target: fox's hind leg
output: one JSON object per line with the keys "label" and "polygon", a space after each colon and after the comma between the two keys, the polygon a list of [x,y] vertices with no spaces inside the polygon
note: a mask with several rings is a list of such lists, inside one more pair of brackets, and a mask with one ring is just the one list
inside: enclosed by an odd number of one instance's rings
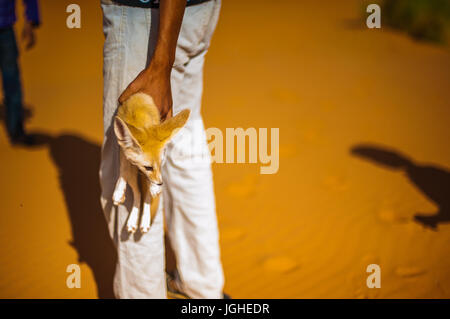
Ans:
{"label": "fox's hind leg", "polygon": [[142,189],[142,193],[145,194],[143,207],[143,211],[141,219],[140,228],[141,232],[144,233],[148,232],[153,221],[157,213],[160,199],[161,193],[156,194],[156,196],[152,197],[150,190],[150,182],[146,181],[147,182],[143,183],[144,187]]}
{"label": "fox's hind leg", "polygon": [[128,161],[125,157],[122,150],[120,150],[120,170],[119,177],[117,181],[113,195],[113,199],[114,205],[118,205],[122,204],[125,200],[126,187],[127,185],[126,175],[130,165]]}
{"label": "fox's hind leg", "polygon": [[132,190],[133,194],[133,206],[127,221],[127,228],[128,232],[133,233],[137,230],[138,226],[139,213],[140,211],[141,195],[138,184],[138,171],[136,167],[130,164],[129,170],[127,173],[127,180]]}
{"label": "fox's hind leg", "polygon": [[140,229],[142,233],[147,233],[150,229],[151,218],[150,205],[151,201],[149,185],[149,181],[145,178],[143,178],[142,181],[142,193],[144,197],[143,204],[143,211],[142,213],[140,225]]}

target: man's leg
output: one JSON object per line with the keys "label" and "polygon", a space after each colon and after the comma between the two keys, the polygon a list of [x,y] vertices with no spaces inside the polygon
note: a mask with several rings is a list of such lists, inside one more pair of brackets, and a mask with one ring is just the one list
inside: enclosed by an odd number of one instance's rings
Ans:
{"label": "man's leg", "polygon": [[135,8],[111,4],[104,1],[102,5],[104,20],[104,31],[105,35],[104,54],[104,139],[102,150],[102,160],[100,170],[100,178],[102,190],[101,200],[111,235],[116,245],[118,256],[114,281],[114,291],[117,298],[166,298],[164,241],[163,236],[163,215],[160,211],[155,218],[149,232],[143,235],[139,232],[129,236],[126,226],[127,219],[132,208],[133,196],[129,186],[126,192],[126,199],[123,205],[116,206],[112,205],[112,197],[119,174],[119,148],[113,132],[112,121],[118,105],[118,98],[127,85],[144,69],[148,60],[147,51],[153,45],[149,42],[149,38],[153,39],[155,20],[158,10]]}
{"label": "man's leg", "polygon": [[[222,293],[224,280],[221,262],[212,175],[210,164],[210,159],[204,127],[200,112],[202,93],[202,84],[204,60],[210,40],[216,24],[220,7],[220,1],[212,1],[201,5],[186,9],[177,49],[177,54],[191,47],[190,51],[194,55],[185,63],[174,67],[172,78],[174,105],[174,114],[185,108],[191,109],[191,116],[187,124],[167,146],[167,157],[163,168],[164,190],[164,203],[168,233],[177,261],[177,274],[176,283],[179,289],[192,298],[222,298]],[[192,28],[204,27],[200,32],[193,32]],[[202,17],[206,21],[198,21],[198,17]],[[201,50],[196,52],[196,48]]]}
{"label": "man's leg", "polygon": [[0,67],[2,75],[5,108],[6,110],[6,124],[8,133],[10,138],[13,139],[23,135],[23,117],[22,94],[22,90],[20,78],[20,73],[18,63],[18,51],[14,32],[12,28],[8,28],[0,31]]}

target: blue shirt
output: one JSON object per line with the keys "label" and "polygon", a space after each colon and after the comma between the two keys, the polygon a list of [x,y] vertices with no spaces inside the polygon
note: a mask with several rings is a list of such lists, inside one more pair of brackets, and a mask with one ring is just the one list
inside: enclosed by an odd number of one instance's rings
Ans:
{"label": "blue shirt", "polygon": [[[15,0],[0,0],[0,28],[7,28],[13,26],[16,20]],[[25,15],[26,19],[36,26],[40,24],[39,11],[38,4],[38,0],[22,0],[24,4],[25,8]]]}

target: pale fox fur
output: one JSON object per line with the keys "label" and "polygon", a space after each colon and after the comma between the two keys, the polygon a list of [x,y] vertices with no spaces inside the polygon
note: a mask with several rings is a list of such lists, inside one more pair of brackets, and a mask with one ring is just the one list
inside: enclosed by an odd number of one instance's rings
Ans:
{"label": "pale fox fur", "polygon": [[[125,199],[126,184],[130,186],[133,192],[133,207],[127,221],[127,230],[133,234],[137,229],[142,195],[143,205],[140,227],[141,232],[145,233],[149,231],[152,218],[155,214],[158,206],[162,184],[161,165],[163,150],[166,144],[186,123],[189,117],[190,111],[186,109],[180,112],[175,116],[161,123],[159,111],[149,95],[142,93],[138,93],[133,95],[119,107],[117,114],[114,120],[114,129],[120,149],[120,175],[113,194],[113,199],[115,206],[123,203]],[[139,176],[144,176],[141,180],[141,193],[139,187]]]}

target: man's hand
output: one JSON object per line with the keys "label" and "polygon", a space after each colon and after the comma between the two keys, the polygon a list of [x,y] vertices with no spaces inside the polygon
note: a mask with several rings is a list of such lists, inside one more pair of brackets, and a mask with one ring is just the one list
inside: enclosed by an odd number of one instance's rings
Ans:
{"label": "man's hand", "polygon": [[36,43],[36,39],[35,35],[34,28],[31,22],[27,21],[26,20],[24,27],[22,31],[22,40],[25,44],[26,51],[32,48],[35,44]]}
{"label": "man's hand", "polygon": [[170,76],[175,57],[177,41],[182,22],[186,4],[186,0],[165,0],[160,3],[160,11],[158,35],[154,52],[149,66],[145,69],[132,81],[119,98],[119,103],[122,103],[135,93],[142,92],[149,94],[153,99],[160,112],[161,120],[165,119],[172,116],[172,96],[171,91]]}
{"label": "man's hand", "polygon": [[151,63],[148,68],[144,69],[128,86],[119,98],[119,103],[121,104],[127,100],[132,95],[138,92],[142,92],[150,95],[153,99],[160,112],[161,119],[162,121],[172,116],[172,98],[170,80],[170,71],[171,67],[158,63]]}

